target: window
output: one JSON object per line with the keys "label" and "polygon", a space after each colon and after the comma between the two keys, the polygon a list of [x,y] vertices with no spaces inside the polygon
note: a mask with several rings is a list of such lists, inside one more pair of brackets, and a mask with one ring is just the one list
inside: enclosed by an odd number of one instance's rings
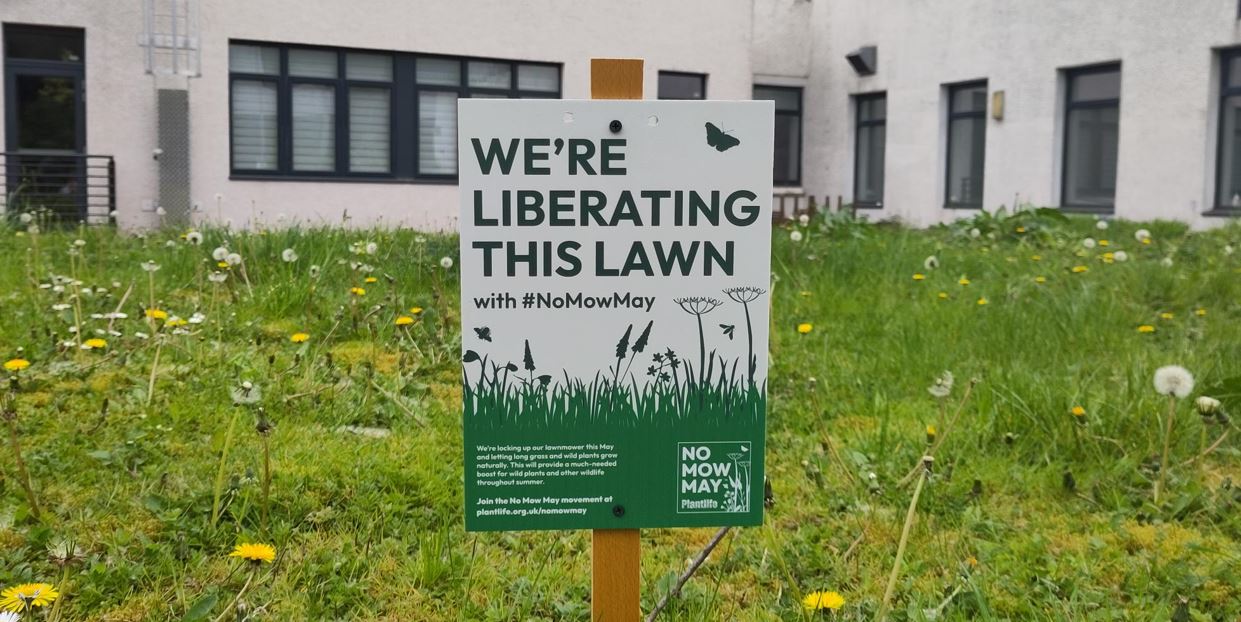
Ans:
{"label": "window", "polygon": [[1241,212],[1241,49],[1221,51],[1220,62],[1221,84],[1219,106],[1219,125],[1215,206],[1217,211],[1226,212]]}
{"label": "window", "polygon": [[229,49],[231,167],[234,175],[300,178],[371,178],[452,182],[456,177],[456,100],[461,97],[560,98],[560,65],[550,64],[239,42],[232,42]]}
{"label": "window", "polygon": [[455,178],[457,173],[457,98],[558,98],[560,90],[560,70],[559,66],[503,61],[466,59],[451,57],[420,57],[416,61],[417,133],[417,175],[426,178]]}
{"label": "window", "polygon": [[854,181],[854,203],[856,207],[868,208],[881,208],[883,204],[885,147],[886,135],[886,93],[857,95],[855,99],[856,110]]}
{"label": "window", "polygon": [[945,207],[981,208],[984,182],[984,168],[987,96],[987,86],[985,81],[948,86],[947,149]]}
{"label": "window", "polygon": [[754,100],[773,100],[775,109],[775,134],[773,183],[777,186],[798,186],[801,182],[801,157],[802,89],[797,87],[754,86],[753,96]]}
{"label": "window", "polygon": [[1110,211],[1114,203],[1118,150],[1120,91],[1120,65],[1113,64],[1066,71],[1066,104],[1061,206],[1096,211]]}
{"label": "window", "polygon": [[658,77],[658,99],[669,100],[706,100],[706,74],[691,73],[671,71],[660,71]]}

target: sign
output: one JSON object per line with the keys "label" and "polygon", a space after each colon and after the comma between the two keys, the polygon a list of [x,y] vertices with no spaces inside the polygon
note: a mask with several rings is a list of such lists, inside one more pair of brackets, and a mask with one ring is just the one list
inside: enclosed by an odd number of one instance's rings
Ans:
{"label": "sign", "polygon": [[458,101],[465,512],[467,530],[618,529],[761,524],[762,510],[769,313],[773,111],[771,102],[598,101],[462,99]]}

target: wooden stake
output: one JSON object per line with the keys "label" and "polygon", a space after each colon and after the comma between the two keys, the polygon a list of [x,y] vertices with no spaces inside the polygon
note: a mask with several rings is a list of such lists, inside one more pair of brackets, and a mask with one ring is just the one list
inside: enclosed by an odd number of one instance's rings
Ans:
{"label": "wooden stake", "polygon": [[[596,529],[592,535],[592,621],[597,622],[634,622],[640,619],[640,538],[638,529]],[[591,59],[591,99],[643,99],[643,59]]]}

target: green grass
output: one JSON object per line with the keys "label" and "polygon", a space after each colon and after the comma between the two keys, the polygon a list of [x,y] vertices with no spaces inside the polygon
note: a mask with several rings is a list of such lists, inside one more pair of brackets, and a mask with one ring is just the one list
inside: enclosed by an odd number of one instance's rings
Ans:
{"label": "green grass", "polygon": [[[661,620],[806,620],[798,599],[811,590],[836,590],[848,600],[837,619],[870,620],[879,606],[912,489],[897,484],[927,449],[926,426],[935,424],[944,441],[922,496],[895,594],[893,619],[921,620],[938,607],[940,620],[1168,619],[1182,596],[1194,613],[1224,620],[1241,616],[1241,466],[1236,431],[1202,462],[1179,467],[1225,429],[1196,415],[1191,398],[1178,404],[1168,489],[1157,507],[1150,499],[1167,403],[1150,382],[1156,367],[1183,364],[1199,379],[1194,395],[1234,392],[1241,372],[1241,254],[1225,255],[1225,245],[1241,246],[1241,227],[1191,234],[1178,224],[1154,223],[1152,244],[1134,241],[1135,224],[1030,219],[979,219],[979,238],[966,226],[921,231],[819,219],[799,244],[778,228],[774,246],[772,360],[767,389],[767,467],[775,499],[764,526],[733,531]],[[5,452],[0,503],[0,582],[49,581],[62,586],[61,620],[181,620],[199,603],[215,619],[245,581],[247,571],[226,555],[238,541],[270,541],[280,553],[244,597],[248,608],[279,620],[588,620],[590,534],[577,532],[467,534],[462,529],[461,367],[456,270],[440,268],[440,256],[455,256],[456,239],[408,232],[275,231],[241,235],[210,229],[197,247],[166,231],[133,238],[102,228],[31,235],[0,225],[0,360],[20,355],[33,363],[20,374],[16,427],[43,519],[33,519],[11,449]],[[643,609],[649,609],[714,531],[709,529],[643,531]],[[271,508],[264,528],[262,437],[255,431],[260,407],[271,424]],[[221,285],[210,282],[212,249],[225,242],[247,262]],[[151,305],[185,319],[200,311],[206,320],[156,337],[142,310]],[[46,557],[49,542],[73,538],[87,555],[65,574]],[[926,388],[946,369],[958,379],[944,415]],[[84,339],[104,330],[105,349],[64,348],[78,314]],[[235,406],[230,393],[246,379],[261,387],[261,402]],[[72,288],[51,275],[74,276],[92,291],[65,309]],[[956,424],[944,430],[970,378],[979,379]],[[340,431],[344,425],[391,431],[378,438]],[[393,324],[414,305],[425,309],[408,328]],[[377,243],[375,255],[353,254],[352,242]],[[1128,252],[1129,261],[1105,263],[1103,254]],[[1110,241],[1107,247],[1083,248],[1086,236]],[[158,262],[152,286],[140,262]],[[69,247],[77,237],[85,241],[71,265]],[[295,264],[279,260],[284,248],[297,249]],[[350,263],[372,266],[373,284]],[[116,308],[126,319],[90,318]],[[1224,405],[1236,419],[1241,407],[1233,396]],[[288,337],[303,330],[311,339],[296,345]]]}

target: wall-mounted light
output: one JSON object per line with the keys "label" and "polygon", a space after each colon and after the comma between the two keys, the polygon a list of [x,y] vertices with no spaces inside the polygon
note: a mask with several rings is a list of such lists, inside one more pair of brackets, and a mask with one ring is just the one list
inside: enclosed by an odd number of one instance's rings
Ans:
{"label": "wall-mounted light", "polygon": [[846,55],[847,60],[854,70],[860,76],[867,76],[876,73],[877,69],[877,46],[864,46]]}
{"label": "wall-mounted light", "polygon": [[991,115],[994,120],[1002,120],[1004,117],[1005,91],[1001,90],[997,90],[992,93],[991,100]]}

